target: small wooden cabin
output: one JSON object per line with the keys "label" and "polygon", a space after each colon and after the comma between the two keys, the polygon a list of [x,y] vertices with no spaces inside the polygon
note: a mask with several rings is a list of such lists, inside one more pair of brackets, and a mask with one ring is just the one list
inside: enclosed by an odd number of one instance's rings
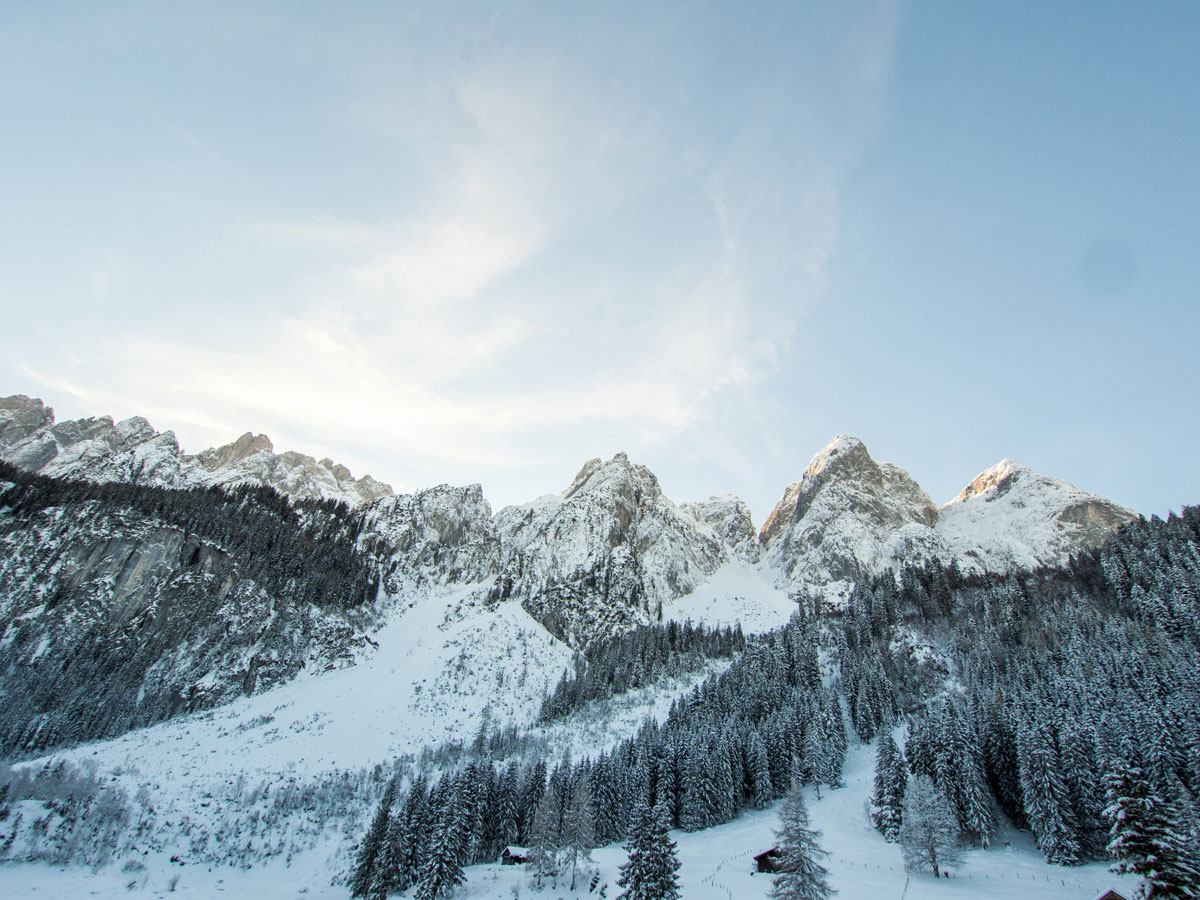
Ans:
{"label": "small wooden cabin", "polygon": [[758,854],[754,857],[758,872],[763,873],[774,873],[779,871],[779,866],[782,856],[777,846]]}
{"label": "small wooden cabin", "polygon": [[526,848],[511,845],[505,847],[502,853],[500,861],[502,865],[509,865],[524,864],[528,862],[529,852]]}
{"label": "small wooden cabin", "polygon": [[1097,900],[1125,900],[1127,899],[1116,891],[1110,889],[1098,897]]}

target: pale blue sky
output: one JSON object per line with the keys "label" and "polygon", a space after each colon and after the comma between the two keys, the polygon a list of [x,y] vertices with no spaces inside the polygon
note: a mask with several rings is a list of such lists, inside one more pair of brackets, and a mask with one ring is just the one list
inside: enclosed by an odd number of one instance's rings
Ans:
{"label": "pale blue sky", "polygon": [[0,294],[5,320],[0,392],[40,395],[64,417],[143,414],[193,451],[252,430],[270,433],[277,447],[331,456],[403,489],[480,480],[494,507],[563,488],[584,459],[623,450],[658,473],[669,496],[681,501],[727,491],[747,497],[759,522],[813,453],[838,431],[862,437],[875,457],[905,466],[939,503],[1005,455],[1149,513],[1200,501],[1197,410],[1200,259],[1200,5],[1193,3],[613,3],[15,4],[0,7]]}

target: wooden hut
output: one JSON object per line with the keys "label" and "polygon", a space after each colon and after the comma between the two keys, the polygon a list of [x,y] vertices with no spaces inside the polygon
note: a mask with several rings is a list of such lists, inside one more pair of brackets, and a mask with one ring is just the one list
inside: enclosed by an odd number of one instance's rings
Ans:
{"label": "wooden hut", "polygon": [[763,873],[774,873],[779,871],[779,866],[782,856],[777,846],[758,854],[754,857],[758,872]]}
{"label": "wooden hut", "polygon": [[505,847],[502,853],[500,861],[502,865],[509,865],[524,864],[528,862],[529,852],[526,848],[511,845]]}

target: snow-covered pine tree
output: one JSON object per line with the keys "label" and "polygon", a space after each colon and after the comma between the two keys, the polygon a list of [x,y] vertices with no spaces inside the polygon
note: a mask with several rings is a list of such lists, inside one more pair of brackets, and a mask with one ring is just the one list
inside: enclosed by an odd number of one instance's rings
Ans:
{"label": "snow-covered pine tree", "polygon": [[842,782],[840,777],[846,746],[846,738],[837,696],[831,692],[825,701],[817,704],[805,729],[803,749],[803,767],[813,781],[819,800],[821,783],[835,788]]}
{"label": "snow-covered pine tree", "polygon": [[1094,733],[1090,727],[1081,727],[1079,723],[1064,723],[1060,728],[1059,738],[1061,767],[1070,800],[1083,854],[1094,858],[1102,855],[1107,841],[1107,832],[1101,815],[1105,805],[1103,787],[1098,780]]}
{"label": "snow-covered pine tree", "polygon": [[351,894],[354,898],[367,896],[373,884],[380,851],[384,845],[389,827],[391,808],[394,802],[397,788],[394,776],[388,783],[373,821],[359,849],[351,882]]}
{"label": "snow-covered pine tree", "polygon": [[938,760],[938,783],[951,801],[963,833],[987,848],[994,825],[991,796],[986,781],[977,729],[970,720],[968,710],[953,701],[945,707],[941,723],[941,729],[946,739],[942,746],[943,753]]}
{"label": "snow-covered pine tree", "polygon": [[1103,813],[1111,828],[1108,852],[1117,861],[1112,868],[1117,873],[1139,875],[1144,879],[1137,896],[1146,900],[1173,898],[1192,900],[1200,896],[1200,867],[1196,861],[1190,837],[1182,827],[1178,813],[1154,792],[1150,783],[1141,770],[1118,760],[1105,777],[1107,806]]}
{"label": "snow-covered pine tree", "polygon": [[818,861],[828,855],[818,844],[819,832],[809,828],[808,816],[803,797],[801,772],[797,771],[790,789],[783,802],[780,813],[780,827],[776,833],[777,845],[780,855],[778,866],[779,873],[774,881],[770,896],[776,900],[826,900],[835,892],[828,883],[828,872]]}
{"label": "snow-covered pine tree", "polygon": [[498,790],[496,831],[498,842],[501,847],[520,843],[520,814],[519,777],[516,763],[511,763],[505,769],[500,779]]}
{"label": "snow-covered pine tree", "polygon": [[418,883],[414,896],[417,900],[437,900],[448,895],[465,880],[462,861],[467,848],[467,830],[464,818],[466,809],[455,790],[450,790],[442,807],[438,812],[435,827],[426,847],[426,854],[419,867]]}
{"label": "snow-covered pine tree", "polygon": [[773,795],[773,787],[770,775],[768,755],[764,744],[757,730],[751,730],[747,745],[747,775],[750,782],[752,803],[756,809],[762,809],[771,802]]}
{"label": "snow-covered pine tree", "polygon": [[676,845],[669,837],[669,813],[665,803],[660,803],[652,810],[641,803],[635,811],[626,848],[629,855],[626,863],[621,866],[618,885],[626,889],[617,900],[680,900],[677,873],[680,865],[676,853]]}
{"label": "snow-covered pine tree", "polygon": [[563,866],[571,871],[570,890],[575,890],[577,872],[581,865],[590,861],[590,852],[595,845],[594,814],[588,775],[585,771],[577,780],[573,788],[564,819],[563,838]]}
{"label": "snow-covered pine tree", "polygon": [[929,867],[937,878],[943,869],[958,867],[961,862],[958,824],[951,805],[942,792],[926,775],[915,775],[908,784],[903,807],[903,819],[900,831],[900,841],[906,867],[911,870]]}
{"label": "snow-covered pine tree", "polygon": [[395,809],[390,819],[385,839],[379,851],[372,881],[368,894],[374,900],[384,900],[391,892],[404,890],[410,885],[409,874],[406,864],[406,847],[411,843],[409,822],[406,817],[404,808]]}
{"label": "snow-covered pine tree", "polygon": [[905,791],[907,784],[906,762],[903,754],[889,731],[884,731],[879,740],[875,772],[874,789],[872,800],[872,819],[875,826],[888,842],[899,841]]}
{"label": "snow-covered pine tree", "polygon": [[547,773],[547,766],[544,760],[538,759],[530,773],[521,797],[519,810],[521,817],[521,832],[523,841],[529,842],[533,829],[533,823],[538,807],[546,789]]}
{"label": "snow-covered pine tree", "polygon": [[1025,812],[1038,844],[1048,862],[1063,865],[1074,865],[1080,862],[1080,846],[1068,790],[1063,779],[1053,733],[1046,724],[1021,729],[1018,749],[1021,787]]}

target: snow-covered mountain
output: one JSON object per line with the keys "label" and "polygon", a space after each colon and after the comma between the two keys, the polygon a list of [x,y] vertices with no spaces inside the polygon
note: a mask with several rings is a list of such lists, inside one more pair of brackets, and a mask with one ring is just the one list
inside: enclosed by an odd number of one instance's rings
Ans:
{"label": "snow-covered mountain", "polygon": [[179,488],[248,484],[269,486],[295,499],[334,499],[355,506],[392,494],[392,489],[367,475],[356,480],[345,466],[290,451],[276,455],[269,437],[247,432],[232,443],[191,456],[183,453],[173,431],[157,432],[146,419],[137,416],[117,422],[107,416],[56,423],[53,411],[39,399],[18,395],[0,398],[0,459],[40,474],[102,482],[125,482]]}
{"label": "snow-covered mountain", "polygon": [[839,435],[811,459],[802,479],[788,486],[760,531],[767,564],[777,571],[780,582],[799,589],[835,595],[861,576],[875,574],[896,561],[893,553],[902,539],[911,553],[928,553],[938,513],[936,505],[905,471],[889,464],[876,464],[860,439]]}
{"label": "snow-covered mountain", "polygon": [[[91,419],[59,424],[39,400],[0,400],[0,457],[26,470],[103,484],[35,478],[6,465],[0,471],[0,736],[5,752],[49,752],[122,796],[121,870],[136,882],[135,856],[195,861],[195,870],[296,858],[325,880],[345,869],[387,775],[417,764],[453,768],[460,750],[491,727],[532,730],[525,740],[547,759],[598,754],[661,720],[706,677],[734,663],[709,659],[700,670],[671,669],[655,684],[574,709],[563,720],[539,718],[543,700],[588,647],[637,625],[667,620],[740,625],[750,635],[788,622],[797,592],[838,599],[861,577],[926,559],[996,571],[1053,562],[1103,539],[1134,513],[1009,461],[987,470],[941,510],[902,468],[874,461],[861,441],[840,435],[816,455],[757,532],[746,504],[730,494],[678,505],[665,497],[653,473],[622,455],[588,461],[564,491],[493,513],[480,485],[433,487],[410,494],[371,497],[344,470],[294,454],[275,454],[267,438],[248,434],[228,446],[189,456],[142,420]],[[46,833],[69,832],[74,845],[103,842],[41,801],[27,798],[0,831],[0,841],[32,856]],[[908,685],[940,684],[952,675],[947,651],[908,623],[884,649],[899,656]],[[880,841],[860,817],[871,760],[859,749],[846,777],[860,792],[838,800],[838,847]],[[866,697],[865,669],[841,672],[846,688]],[[695,874],[707,843],[688,875],[699,897],[721,879]],[[496,877],[471,875],[473,896],[494,896]],[[820,651],[827,685],[836,682],[833,644]],[[765,674],[777,654],[752,651],[746,657]],[[743,893],[767,882],[743,872],[734,883]],[[184,493],[161,488],[219,484],[227,490]],[[270,485],[286,496],[239,489],[237,485]],[[347,507],[305,502],[307,497],[346,499]],[[770,840],[766,822],[742,843]],[[871,876],[892,890],[900,875]],[[38,760],[28,771],[58,771]],[[73,849],[63,859],[90,860]]]}
{"label": "snow-covered mountain", "polygon": [[983,569],[998,571],[1060,563],[1083,547],[1098,545],[1118,527],[1136,517],[1136,512],[1036,471],[1007,458],[978,475],[954,499],[942,507],[936,527],[950,554],[964,570]]}
{"label": "snow-covered mountain", "polygon": [[767,564],[776,571],[779,584],[832,598],[842,596],[855,579],[927,560],[956,563],[964,572],[1003,571],[1062,563],[1072,554],[1097,544],[1137,513],[1007,459],[976,477],[956,498],[940,509],[905,471],[889,463],[875,463],[860,439],[839,435],[812,458],[801,480],[789,485],[759,532]]}
{"label": "snow-covered mountain", "polygon": [[[1134,513],[1008,460],[982,474],[941,511],[903,469],[873,460],[861,440],[840,435],[813,457],[800,480],[790,485],[757,534],[746,503],[728,494],[678,506],[665,496],[653,473],[622,455],[588,461],[565,491],[493,513],[480,486],[438,486],[402,496],[331,463],[293,453],[275,454],[267,437],[247,434],[231,444],[187,457],[170,431],[158,433],[143,419],[89,419],[58,423],[40,400],[14,396],[0,401],[0,458],[28,471],[110,485],[107,495],[44,484],[0,511],[0,638],[9,664],[0,686],[30,708],[0,742],[11,748],[41,747],[118,732],[287,682],[304,669],[349,664],[371,652],[372,636],[408,604],[454,592],[457,617],[518,614],[574,649],[667,617],[773,626],[781,616],[779,598],[798,592],[839,600],[858,578],[932,559],[974,572],[1055,563],[1101,540]],[[292,500],[218,500],[154,495],[154,489],[201,486],[270,485]],[[78,658],[87,644],[92,662],[75,672],[46,667],[44,658]],[[304,506],[305,498],[345,499],[348,512]]]}
{"label": "snow-covered mountain", "polygon": [[579,646],[600,636],[661,618],[663,603],[697,589],[729,558],[729,551],[705,525],[665,497],[653,473],[619,453],[606,462],[596,458],[585,464],[566,491],[523,506],[502,509],[495,519],[505,560],[489,599],[494,603],[515,599],[553,634]]}

